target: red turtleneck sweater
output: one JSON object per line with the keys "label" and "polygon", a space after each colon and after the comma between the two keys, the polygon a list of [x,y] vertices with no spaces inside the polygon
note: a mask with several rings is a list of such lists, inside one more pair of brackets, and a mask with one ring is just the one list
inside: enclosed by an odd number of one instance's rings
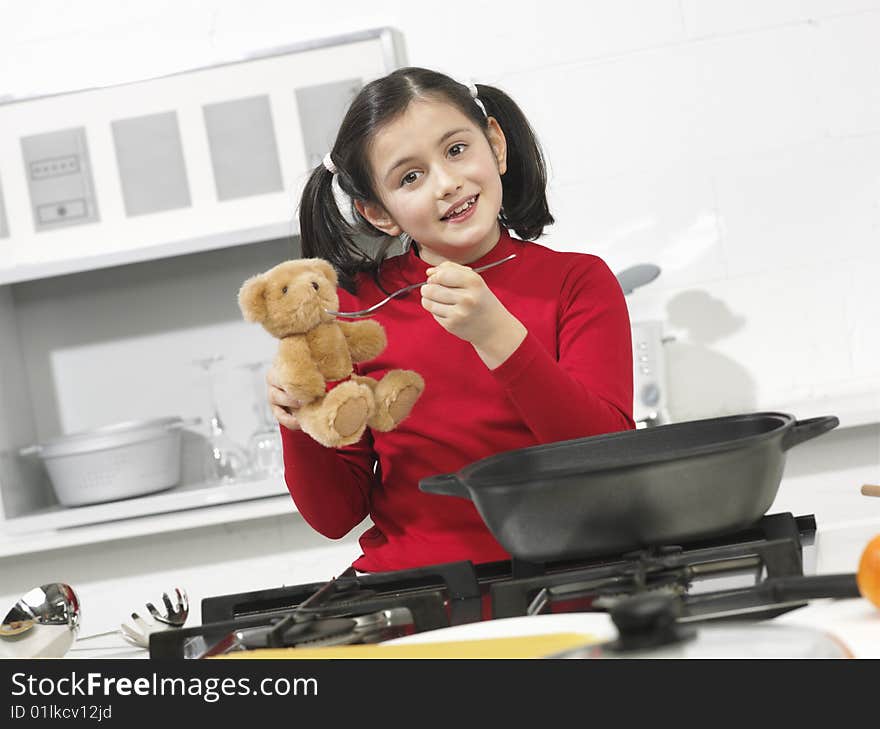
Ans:
{"label": "red turtleneck sweater", "polygon": [[[359,373],[379,379],[390,369],[412,369],[422,374],[427,387],[411,413],[392,433],[366,432],[359,444],[337,449],[326,449],[301,432],[282,428],[286,483],[300,513],[313,528],[329,538],[341,538],[370,515],[373,525],[359,538],[363,554],[353,564],[361,571],[384,571],[462,560],[478,563],[511,558],[496,541],[469,500],[423,493],[417,488],[420,478],[452,472],[491,454],[556,441],[633,428],[632,349],[628,312],[620,285],[605,263],[593,255],[554,251],[537,243],[515,240],[503,228],[499,242],[488,254],[468,265],[476,267],[516,253],[516,258],[481,274],[498,299],[529,330],[525,339],[509,358],[494,370],[487,369],[470,344],[445,331],[421,306],[418,289],[389,303],[373,316],[386,329],[388,346],[377,358],[357,366]],[[382,281],[388,292],[426,279],[427,264],[412,251],[384,262]],[[342,311],[360,310],[386,297],[369,276],[359,277],[357,297],[339,290]]]}

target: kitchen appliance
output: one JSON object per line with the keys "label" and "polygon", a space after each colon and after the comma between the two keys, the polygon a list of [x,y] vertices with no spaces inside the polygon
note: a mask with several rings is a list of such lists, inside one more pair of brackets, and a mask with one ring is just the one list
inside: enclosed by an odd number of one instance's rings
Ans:
{"label": "kitchen appliance", "polygon": [[464,467],[459,472],[423,478],[418,487],[426,493],[471,499],[496,540],[514,557],[535,562],[609,554],[726,533],[754,523],[772,505],[781,481],[787,449],[837,427],[838,418],[829,416],[799,421],[789,414],[764,412],[714,418],[562,441],[495,454]]}
{"label": "kitchen appliance", "polygon": [[667,424],[671,420],[668,408],[665,343],[668,339],[664,334],[662,321],[657,320],[643,320],[631,322],[631,329],[633,349],[633,418],[638,428]]}
{"label": "kitchen appliance", "polygon": [[[631,329],[633,349],[633,418],[638,428],[655,426],[669,422],[670,418],[668,411],[664,344],[667,339],[663,332],[663,322],[655,320],[631,321]],[[657,278],[662,270],[655,264],[636,264],[625,269],[615,275],[625,296],[632,294],[636,288],[642,287]]]}
{"label": "kitchen appliance", "polygon": [[517,560],[476,565],[465,561],[383,573],[357,574],[349,568],[333,580],[204,598],[201,604],[201,626],[151,634],[150,657],[192,659],[271,648],[289,648],[292,658],[301,647],[378,643],[449,627],[517,617],[524,618],[573,613],[606,613],[622,601],[639,594],[669,595],[679,604],[679,616],[692,624],[731,619],[765,620],[793,610],[818,597],[859,597],[853,575],[824,580],[804,573],[817,529],[814,517],[782,513],[764,516],[748,527],[719,537],[588,560],[566,560],[537,564]]}
{"label": "kitchen appliance", "polygon": [[179,417],[163,417],[143,420],[124,422],[57,437],[38,445],[29,446],[18,451],[22,455],[38,455],[44,463],[59,501],[64,506],[71,507],[110,501],[144,495],[167,489],[178,484],[181,477],[181,431],[184,426],[196,423],[198,419],[185,420]]}

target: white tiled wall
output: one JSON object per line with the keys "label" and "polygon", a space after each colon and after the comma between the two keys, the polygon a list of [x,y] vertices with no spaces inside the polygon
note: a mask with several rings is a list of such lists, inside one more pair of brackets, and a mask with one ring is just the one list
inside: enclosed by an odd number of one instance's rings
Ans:
{"label": "white tiled wall", "polygon": [[[409,62],[504,87],[522,104],[542,139],[551,165],[551,198],[558,221],[545,240],[555,247],[597,252],[616,270],[644,259],[658,263],[665,271],[656,283],[632,296],[633,315],[670,320],[669,302],[698,288],[746,321],[735,338],[716,331],[717,348],[732,358],[758,383],[758,405],[796,400],[805,379],[822,395],[856,377],[867,386],[880,386],[880,359],[861,354],[876,347],[874,307],[858,287],[880,256],[880,0],[628,0],[469,2],[465,11],[390,0],[336,2],[332,14],[317,5],[265,0],[204,0],[200,2],[115,2],[99,0],[71,5],[60,0],[8,1],[0,5],[0,95],[116,82],[224,60],[259,49],[388,24],[403,32]],[[796,316],[771,296],[809,285],[810,271],[816,276],[808,307],[820,317]],[[843,350],[818,359],[812,354],[815,338],[831,337]],[[769,296],[740,310],[737,296],[759,288]],[[691,341],[687,329],[671,330],[681,341]],[[779,373],[801,368],[788,381]]]}
{"label": "white tiled wall", "polygon": [[[678,417],[698,416],[880,387],[880,306],[876,295],[880,270],[880,0],[621,0],[472,2],[448,7],[390,0],[338,0],[333,6],[277,0],[125,1],[7,0],[0,2],[0,96],[124,81],[224,60],[255,50],[372,27],[394,26],[403,33],[409,62],[506,88],[527,112],[543,143],[551,165],[551,202],[558,221],[545,240],[553,247],[599,253],[615,271],[635,262],[653,261],[663,267],[661,278],[629,299],[633,317],[663,318],[677,339],[669,348],[673,407]],[[864,455],[864,479],[879,461],[876,429],[862,432],[850,445]],[[793,480],[831,476],[794,468]]]}

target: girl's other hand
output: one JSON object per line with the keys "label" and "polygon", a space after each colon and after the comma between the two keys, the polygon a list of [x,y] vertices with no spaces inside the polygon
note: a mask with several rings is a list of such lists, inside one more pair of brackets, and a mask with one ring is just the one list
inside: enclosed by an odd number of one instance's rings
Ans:
{"label": "girl's other hand", "polygon": [[291,430],[299,430],[300,427],[295,415],[296,411],[301,407],[301,403],[295,399],[282,388],[274,364],[267,372],[266,376],[267,386],[267,399],[274,417],[281,425]]}
{"label": "girl's other hand", "polygon": [[503,305],[488,287],[482,277],[470,268],[450,261],[445,261],[437,266],[427,269],[427,283],[421,289],[422,305],[442,327],[454,335],[471,343],[489,368],[493,369],[507,359],[525,338],[527,330]]}

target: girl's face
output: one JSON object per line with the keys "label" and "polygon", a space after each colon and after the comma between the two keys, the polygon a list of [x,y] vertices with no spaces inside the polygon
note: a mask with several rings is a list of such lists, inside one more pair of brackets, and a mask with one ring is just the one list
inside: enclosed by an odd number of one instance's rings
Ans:
{"label": "girl's face", "polygon": [[496,244],[500,233],[498,217],[502,201],[501,175],[506,171],[506,141],[495,118],[489,118],[489,128],[486,134],[473,122],[450,103],[427,99],[413,102],[401,116],[381,128],[374,137],[368,154],[376,190],[381,200],[377,203],[356,202],[358,209],[373,225],[389,235],[406,233],[419,243],[421,258],[432,265],[448,260],[464,264],[477,260]]}

